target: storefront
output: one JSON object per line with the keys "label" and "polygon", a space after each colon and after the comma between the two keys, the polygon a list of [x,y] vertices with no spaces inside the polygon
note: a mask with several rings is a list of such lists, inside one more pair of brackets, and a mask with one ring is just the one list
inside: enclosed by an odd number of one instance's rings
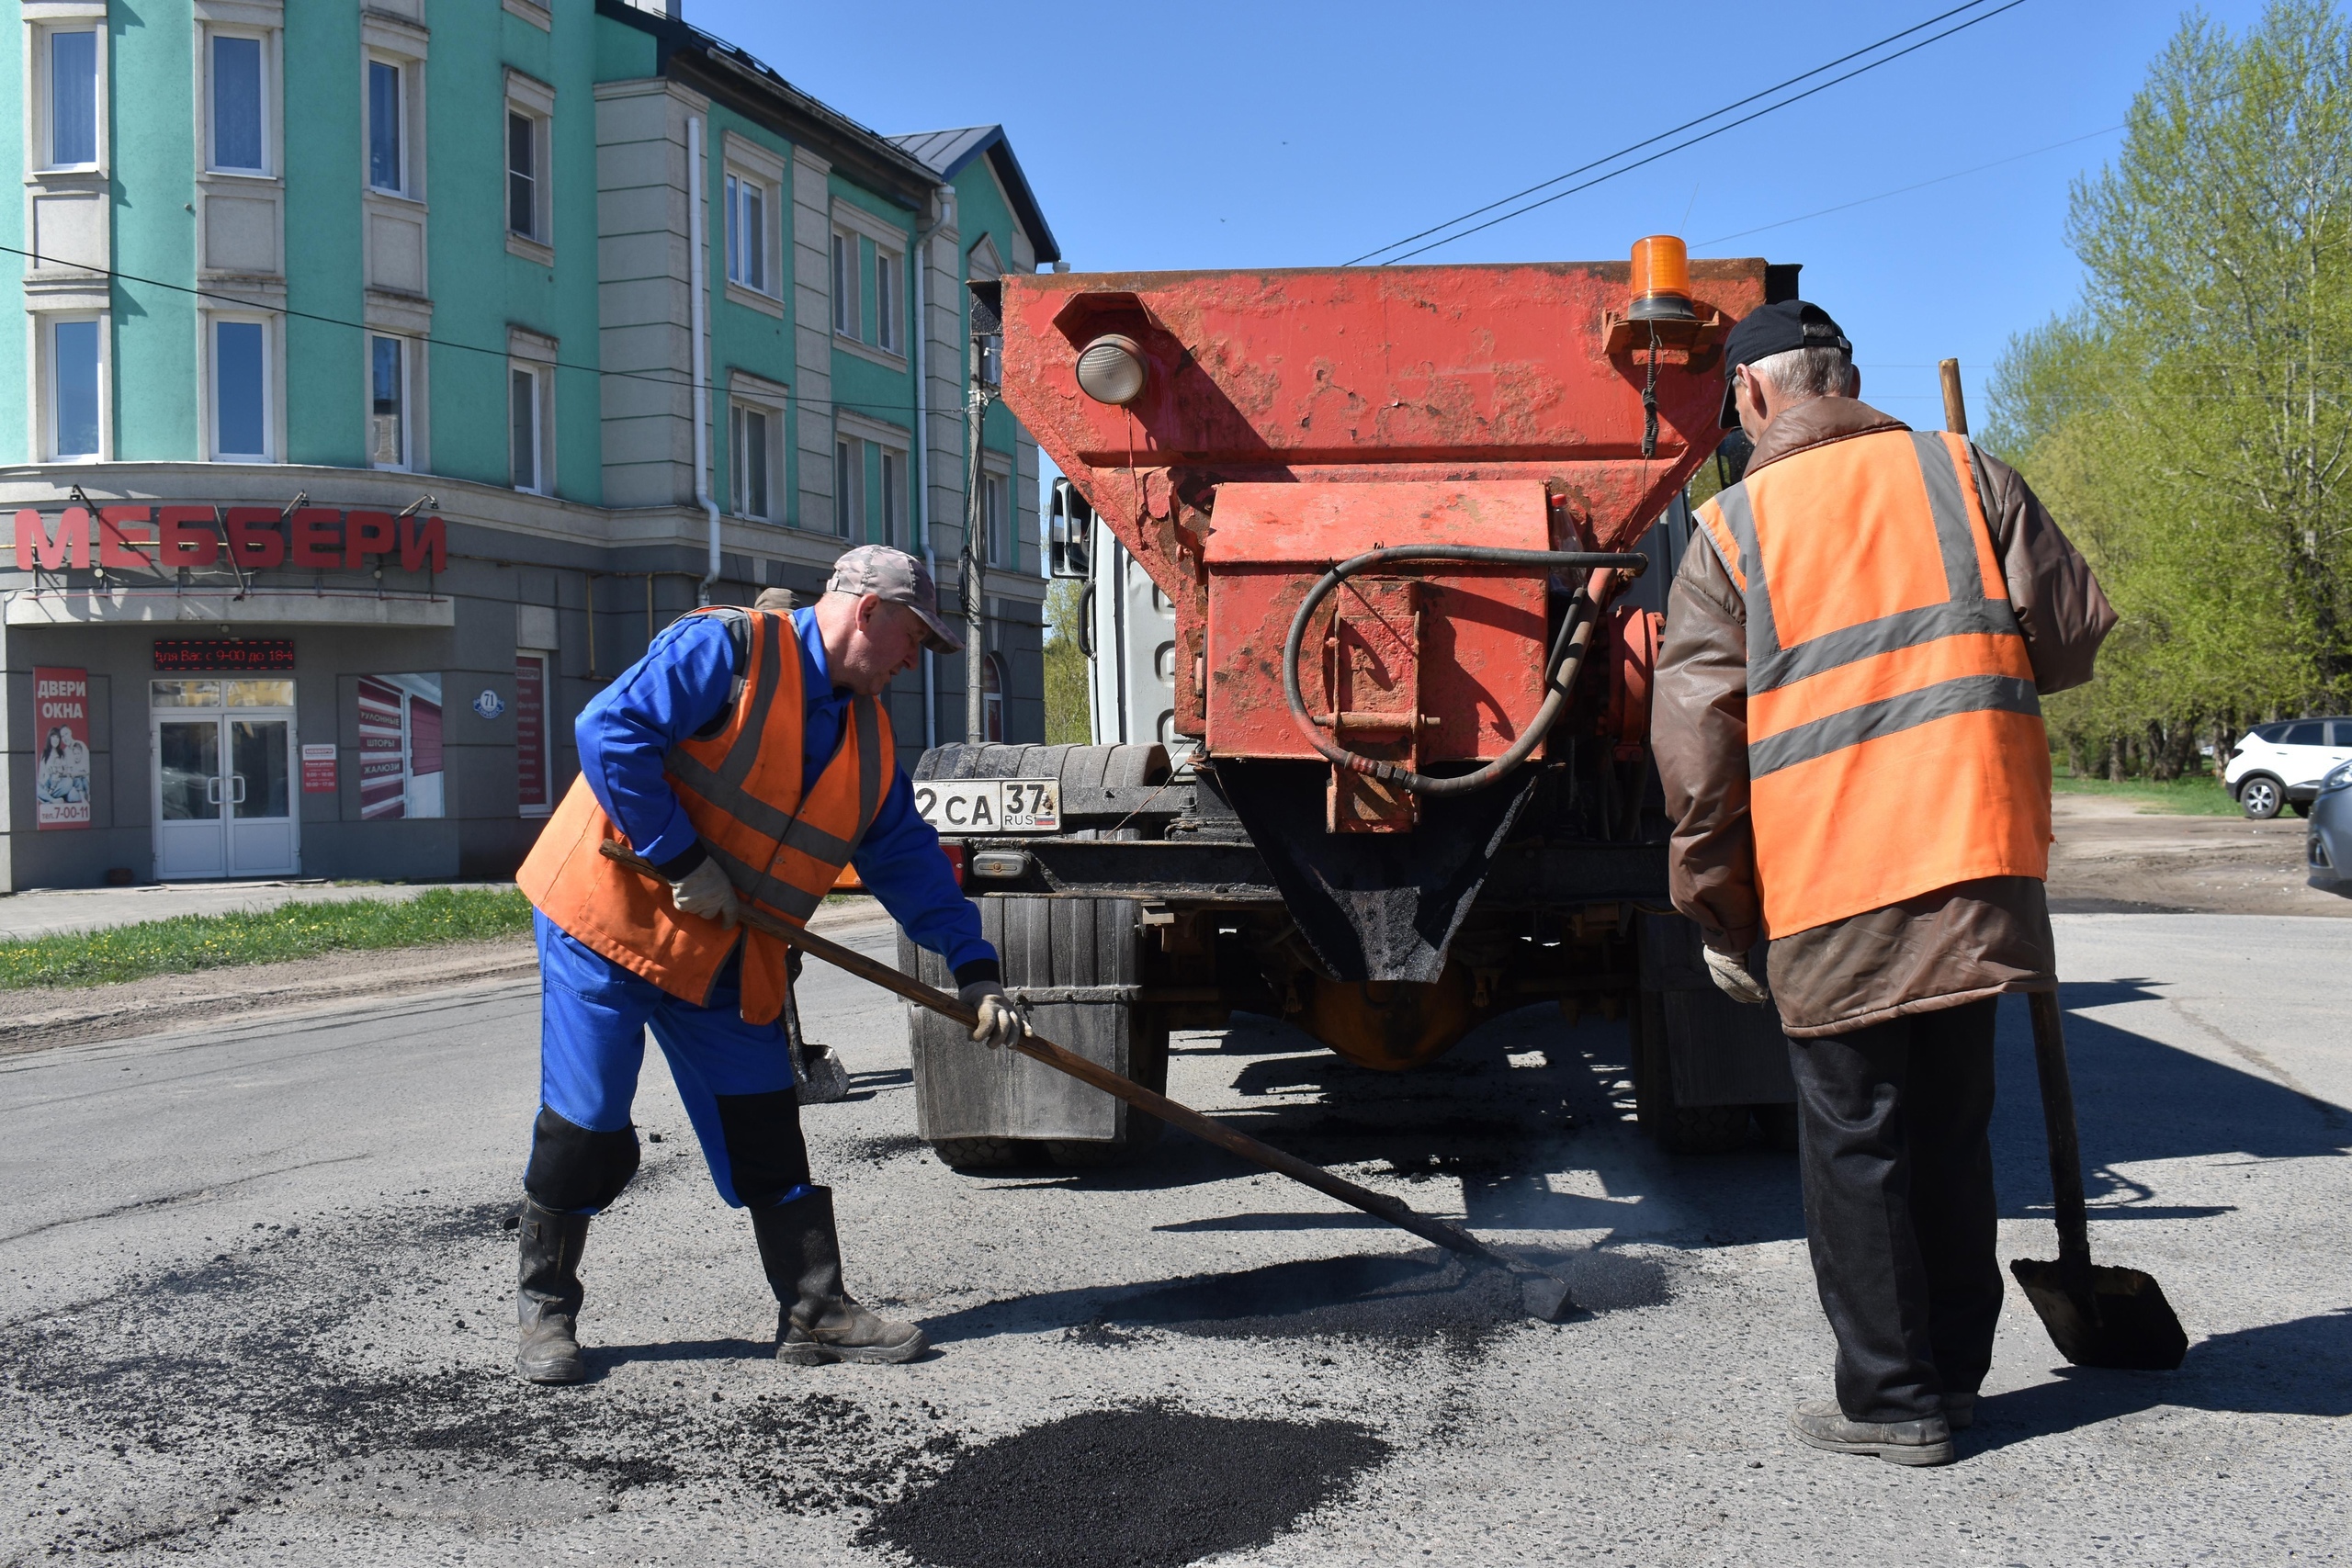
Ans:
{"label": "storefront", "polygon": [[9,888],[300,875],[416,880],[510,874],[573,771],[570,723],[591,692],[695,600],[695,575],[620,554],[600,537],[612,513],[554,500],[441,483],[455,506],[429,511],[404,478],[340,472],[321,475],[348,503],[259,506],[236,497],[16,505],[0,647],[5,649],[12,792],[3,840]]}

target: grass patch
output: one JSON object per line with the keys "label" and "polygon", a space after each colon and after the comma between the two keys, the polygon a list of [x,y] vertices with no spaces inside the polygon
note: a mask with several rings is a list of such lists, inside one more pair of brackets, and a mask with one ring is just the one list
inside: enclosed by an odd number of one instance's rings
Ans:
{"label": "grass patch", "polygon": [[180,917],[95,931],[59,934],[0,945],[0,989],[105,985],[161,975],[313,957],[332,953],[424,946],[517,935],[531,930],[531,907],[518,889],[509,888],[432,889],[413,899],[290,903],[270,910]]}
{"label": "grass patch", "polygon": [[2054,793],[2109,796],[2135,802],[2143,813],[2218,816],[2239,816],[2242,810],[2218,779],[2209,775],[2199,775],[2169,781],[2131,780],[2119,784],[2101,779],[2072,777],[2062,769],[2056,771],[2052,783]]}

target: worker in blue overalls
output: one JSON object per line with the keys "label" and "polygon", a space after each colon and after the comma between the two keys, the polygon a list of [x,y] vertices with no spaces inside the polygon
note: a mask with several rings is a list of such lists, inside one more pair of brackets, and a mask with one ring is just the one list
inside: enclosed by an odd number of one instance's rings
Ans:
{"label": "worker in blue overalls", "polygon": [[[789,987],[787,944],[739,923],[744,906],[792,922],[806,921],[848,864],[917,943],[944,956],[979,1021],[974,1039],[1002,1047],[1026,1028],[1002,987],[1000,964],[899,766],[882,693],[928,646],[953,653],[962,647],[939,616],[929,572],[906,552],[871,545],[842,554],[819,603],[790,614],[717,608],[682,617],[582,712],[576,728],[582,772],[517,875],[533,906],[543,981],[541,1099],[525,1183],[518,1306],[521,1376],[537,1382],[577,1382],[584,1374],[575,1324],[583,1295],[577,1271],[590,1217],[617,1198],[639,1161],[630,1111],[648,1028],[663,1051],[722,1199],[748,1210],[764,1269],[780,1303],[777,1358],[784,1362],[907,1361],[927,1348],[922,1331],[862,1307],[844,1289],[831,1190],[811,1183],[782,1015]],[[653,878],[603,853],[616,840],[659,871]]]}

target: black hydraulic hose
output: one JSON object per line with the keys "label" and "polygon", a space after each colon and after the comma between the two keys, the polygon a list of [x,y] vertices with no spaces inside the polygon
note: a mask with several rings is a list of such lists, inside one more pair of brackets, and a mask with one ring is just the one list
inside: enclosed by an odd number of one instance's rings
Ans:
{"label": "black hydraulic hose", "polygon": [[[1284,696],[1291,714],[1316,750],[1334,764],[1399,785],[1418,795],[1433,798],[1466,795],[1487,788],[1516,770],[1541,741],[1562,710],[1589,646],[1596,617],[1590,596],[1591,571],[1611,570],[1634,578],[1645,570],[1649,558],[1639,553],[1568,552],[1431,545],[1391,547],[1369,551],[1337,565],[1315,584],[1299,605],[1289,629],[1283,653]],[[1296,671],[1303,639],[1317,607],[1346,578],[1382,564],[1428,561],[1524,566],[1546,570],[1586,568],[1588,575],[1572,598],[1557,639],[1547,660],[1547,694],[1523,733],[1506,752],[1470,773],[1451,778],[1431,776],[1354,752],[1323,737],[1306,706]]]}

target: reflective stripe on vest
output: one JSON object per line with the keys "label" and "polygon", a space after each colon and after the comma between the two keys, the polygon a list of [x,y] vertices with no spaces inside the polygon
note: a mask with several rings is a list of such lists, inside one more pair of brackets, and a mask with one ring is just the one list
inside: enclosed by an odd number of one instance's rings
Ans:
{"label": "reflective stripe on vest", "polygon": [[[837,750],[804,791],[802,650],[788,617],[754,611],[745,678],[725,725],[715,737],[681,742],[665,756],[665,774],[706,849],[744,897],[786,919],[801,922],[815,912],[876,818],[896,770],[895,746],[886,710],[876,698],[853,699]],[[703,1004],[730,953],[742,942],[741,1016],[755,1024],[774,1022],[786,994],[786,945],[763,932],[733,930],[675,911],[668,888],[603,856],[601,843],[620,839],[582,777],[575,779],[517,875],[524,893],[554,923],[605,957],[684,999]]]}
{"label": "reflective stripe on vest", "polygon": [[1748,649],[1748,759],[1758,871],[1769,929],[1782,935],[1983,875],[2047,874],[2048,758],[2030,658],[1999,570],[1964,437],[1888,430],[1784,457],[1701,508],[1702,529],[1744,596]]}

